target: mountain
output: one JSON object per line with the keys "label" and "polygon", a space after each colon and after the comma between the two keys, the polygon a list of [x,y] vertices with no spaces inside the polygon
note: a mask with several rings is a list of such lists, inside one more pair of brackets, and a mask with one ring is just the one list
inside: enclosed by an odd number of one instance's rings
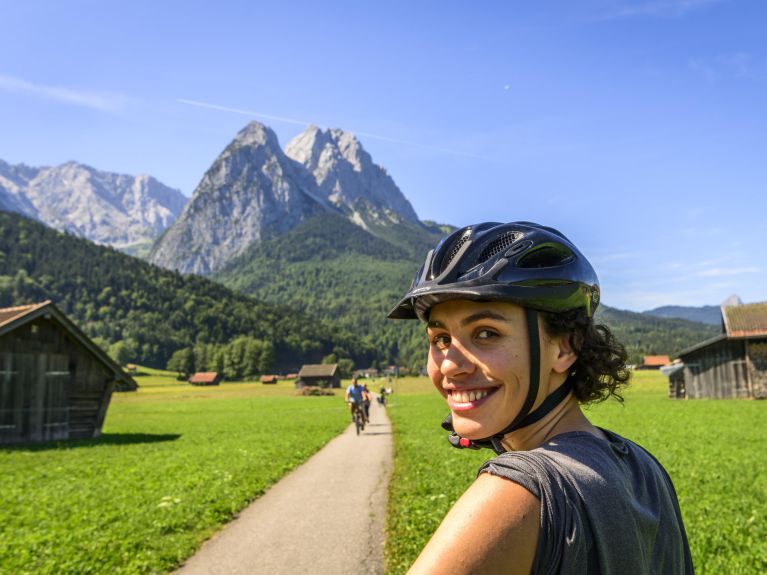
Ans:
{"label": "mountain", "polygon": [[0,209],[16,212],[38,220],[60,231],[67,231],[99,243],[130,251],[152,242],[179,216],[187,200],[180,191],[168,187],[147,175],[132,176],[100,171],[88,166],[72,162],[53,167],[36,168],[23,165],[11,165],[0,160]]}
{"label": "mountain", "polygon": [[356,224],[367,230],[371,227],[406,221],[418,224],[419,220],[409,201],[405,197],[386,170],[374,163],[371,157],[352,134],[338,129],[322,130],[313,125],[287,143],[285,150],[286,155],[304,166],[312,175],[323,198],[336,207]]}
{"label": "mountain", "polygon": [[272,235],[286,232],[308,217],[334,209],[319,196],[313,178],[301,165],[287,157],[281,149],[273,131],[260,123],[252,122],[239,132],[205,174],[181,216],[159,239],[150,253],[149,259],[155,264],[184,273],[206,274],[223,266],[226,262],[239,255],[250,245]]}
{"label": "mountain", "polygon": [[642,312],[643,314],[656,317],[686,319],[686,320],[699,322],[710,325],[720,326],[722,322],[721,308],[718,306],[705,305],[700,307],[688,306],[663,306]]}
{"label": "mountain", "polygon": [[375,163],[352,134],[339,130],[321,130],[312,126],[292,140],[283,153],[273,131],[258,122],[251,122],[235,137],[206,173],[183,213],[158,241],[150,255],[150,262],[186,273],[208,274],[217,271],[242,254],[252,245],[284,234],[308,219],[323,214],[336,213],[371,234],[411,253],[423,253],[432,238],[431,227],[420,222],[413,208],[386,171]]}

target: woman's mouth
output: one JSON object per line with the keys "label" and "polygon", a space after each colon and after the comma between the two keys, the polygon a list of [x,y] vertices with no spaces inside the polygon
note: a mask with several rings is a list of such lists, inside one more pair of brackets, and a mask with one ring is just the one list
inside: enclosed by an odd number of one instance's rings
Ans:
{"label": "woman's mouth", "polygon": [[460,411],[474,409],[483,404],[498,388],[482,388],[484,389],[462,390],[449,390],[447,400],[449,408],[454,411]]}

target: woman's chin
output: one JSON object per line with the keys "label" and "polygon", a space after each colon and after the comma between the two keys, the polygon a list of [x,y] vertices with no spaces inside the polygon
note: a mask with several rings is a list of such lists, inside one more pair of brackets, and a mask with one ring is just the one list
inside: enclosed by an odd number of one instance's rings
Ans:
{"label": "woman's chin", "polygon": [[459,413],[453,412],[453,427],[456,433],[460,436],[468,439],[475,440],[483,439],[492,435],[492,434],[498,430],[490,430],[485,426],[478,422],[465,417]]}

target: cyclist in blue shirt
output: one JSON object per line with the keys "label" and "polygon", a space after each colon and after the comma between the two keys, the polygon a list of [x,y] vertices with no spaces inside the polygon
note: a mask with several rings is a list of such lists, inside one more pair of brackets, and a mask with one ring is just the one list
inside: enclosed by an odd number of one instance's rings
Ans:
{"label": "cyclist in blue shirt", "polygon": [[358,406],[363,414],[364,416],[364,410],[362,409],[364,398],[364,391],[363,387],[359,385],[357,378],[356,377],[352,379],[352,384],[347,387],[345,393],[345,401],[349,403],[352,420],[354,415],[355,406]]}

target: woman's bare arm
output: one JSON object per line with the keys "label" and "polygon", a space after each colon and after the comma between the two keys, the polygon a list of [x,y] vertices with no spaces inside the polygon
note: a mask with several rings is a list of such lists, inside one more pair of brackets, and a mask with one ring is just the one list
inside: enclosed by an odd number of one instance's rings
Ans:
{"label": "woman's bare arm", "polygon": [[534,561],[540,526],[541,501],[520,485],[486,473],[481,475],[453,506],[408,573],[412,575],[524,574],[529,574]]}

